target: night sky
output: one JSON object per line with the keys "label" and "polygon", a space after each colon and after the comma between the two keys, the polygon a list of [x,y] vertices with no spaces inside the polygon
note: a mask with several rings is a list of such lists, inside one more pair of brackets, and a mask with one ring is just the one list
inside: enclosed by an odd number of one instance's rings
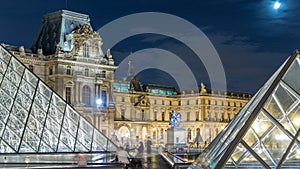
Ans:
{"label": "night sky", "polygon": [[[39,0],[35,0],[23,1],[20,0],[16,1],[6,1],[0,5],[0,17],[1,21],[0,42],[18,46],[22,45],[28,48],[30,48],[40,28],[43,14],[65,9],[90,15],[93,30],[97,30],[106,24],[114,20],[127,15],[142,12],[161,12],[174,15],[184,19],[197,26],[200,30],[204,32],[214,46],[220,57],[225,71],[227,83],[227,90],[232,91],[255,93],[275,71],[295,50],[299,48],[300,30],[299,32],[300,24],[299,18],[300,14],[300,1],[296,0],[281,0],[281,5],[279,9],[273,9],[274,0],[215,0],[211,1],[175,0],[122,0],[118,1],[112,0],[70,0],[66,1],[62,0],[53,0],[49,1]],[[188,58],[194,55],[188,47],[174,39],[165,36],[153,34],[144,34],[131,37],[119,43],[111,49],[116,65],[117,65],[132,52],[136,52],[143,49],[152,48],[158,48],[174,52],[191,68],[198,83],[202,82],[209,87],[209,79],[206,71],[201,62],[195,62]],[[171,86],[177,86],[173,77],[169,75],[167,71],[155,69],[149,69],[138,73],[143,83],[161,84]],[[176,67],[171,63],[165,63]]]}

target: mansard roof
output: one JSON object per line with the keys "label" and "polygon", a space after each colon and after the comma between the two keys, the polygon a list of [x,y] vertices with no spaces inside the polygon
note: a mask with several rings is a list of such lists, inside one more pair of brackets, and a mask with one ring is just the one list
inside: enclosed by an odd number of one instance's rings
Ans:
{"label": "mansard roof", "polygon": [[70,11],[66,10],[60,10],[55,12],[44,15],[41,28],[32,46],[32,49],[33,53],[37,53],[37,49],[42,49],[44,55],[49,55],[54,54],[56,50],[57,45],[58,43],[61,48],[66,40],[66,39],[65,35],[69,34],[73,31],[77,29],[82,27],[84,25],[90,25],[90,19],[88,15]]}

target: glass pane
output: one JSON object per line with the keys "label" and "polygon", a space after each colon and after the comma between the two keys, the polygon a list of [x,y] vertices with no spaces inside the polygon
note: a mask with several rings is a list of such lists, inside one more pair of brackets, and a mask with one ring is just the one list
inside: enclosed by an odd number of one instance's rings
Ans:
{"label": "glass pane", "polygon": [[[61,133],[60,138],[60,142],[63,142],[66,146],[67,144],[68,149],[72,151],[74,150],[75,144],[75,138],[71,136],[71,134],[64,130],[62,130]],[[63,147],[65,146],[63,145],[62,145]]]}
{"label": "glass pane", "polygon": [[1,47],[0,50],[0,57],[7,65],[9,61],[11,57],[11,56],[8,52]]}
{"label": "glass pane", "polygon": [[71,152],[74,150],[71,149],[65,144],[61,141],[59,143],[57,152]]}
{"label": "glass pane", "polygon": [[42,82],[40,80],[38,87],[38,92],[42,94],[45,98],[50,98],[52,93],[52,90]]}
{"label": "glass pane", "polygon": [[23,79],[19,87],[19,91],[20,89],[26,96],[31,98],[34,94],[35,90],[36,89]]}
{"label": "glass pane", "polygon": [[[279,119],[283,116],[284,112],[282,112],[280,108],[279,107],[279,106],[275,101],[274,97],[269,97],[269,98],[265,104],[264,107],[264,109],[276,119],[278,120]],[[276,96],[275,98],[277,98]]]}
{"label": "glass pane", "polygon": [[6,142],[2,141],[0,143],[1,150],[0,148],[1,153],[15,153],[15,149],[14,151],[11,146],[9,146]]}
{"label": "glass pane", "polygon": [[32,116],[30,116],[28,122],[27,121],[27,126],[33,133],[39,137],[41,137],[42,134],[44,121],[40,121],[36,119]]}
{"label": "glass pane", "polygon": [[298,162],[299,164],[300,160],[299,162],[300,158],[300,146],[295,143],[290,151],[289,155],[287,157],[286,161],[289,163],[293,163]]}
{"label": "glass pane", "polygon": [[26,130],[26,132],[24,134],[23,138],[19,152],[36,152],[38,148],[39,140],[40,139],[36,137],[33,133],[28,130]]}
{"label": "glass pane", "polygon": [[[31,107],[32,100],[23,93],[24,92],[19,91],[17,94],[16,98],[15,99],[16,102],[24,108],[25,108],[26,111],[29,111],[30,105]],[[27,112],[26,113],[27,115]]]}
{"label": "glass pane", "polygon": [[[246,158],[245,158],[238,164],[236,168],[250,168],[248,169],[252,168],[255,169],[253,168],[258,169],[262,169],[266,168],[264,167],[263,166],[252,154],[248,152],[246,155]],[[226,164],[226,166],[231,166],[227,164]]]}
{"label": "glass pane", "polygon": [[0,104],[6,108],[6,109],[10,110],[13,103],[13,100],[11,96],[10,96],[0,88],[0,97],[1,95],[0,100]]}
{"label": "glass pane", "polygon": [[38,79],[30,70],[26,69],[24,74],[23,79],[24,79],[32,86],[37,86],[38,80]]}
{"label": "glass pane", "polygon": [[285,75],[284,74],[283,80],[290,86],[299,93],[300,93],[300,79],[298,78],[294,78],[299,76],[300,69],[299,64],[299,57],[297,57],[297,58],[292,64]]}
{"label": "glass pane", "polygon": [[93,151],[103,151],[107,149],[107,139],[100,133],[98,132],[100,131],[94,130],[93,145]]}
{"label": "glass pane", "polygon": [[42,141],[40,144],[39,151],[40,152],[54,152],[54,150],[50,148],[47,144]]}
{"label": "glass pane", "polygon": [[[300,105],[298,104],[288,115],[288,120],[292,123],[293,127],[296,131],[298,131],[300,127]],[[294,135],[294,132],[293,133]]]}
{"label": "glass pane", "polygon": [[78,124],[76,124],[71,120],[69,118],[65,117],[64,120],[63,126],[64,130],[68,131],[73,137],[76,137]]}
{"label": "glass pane", "polygon": [[73,122],[77,124],[79,120],[79,114],[68,105],[67,104],[66,115],[69,119],[73,120]]}
{"label": "glass pane", "polygon": [[9,82],[10,80],[14,85],[18,86],[21,80],[21,76],[16,72],[13,70],[9,68],[10,69],[7,69],[5,76],[8,80],[9,78]]}
{"label": "glass pane", "polygon": [[259,139],[257,135],[254,131],[253,128],[250,128],[247,132],[243,139],[247,144],[251,147],[256,143],[260,140]]}
{"label": "glass pane", "polygon": [[278,163],[281,158],[289,145],[291,141],[291,139],[287,136],[279,129],[276,127],[263,139],[263,143],[265,147],[270,154],[273,160],[277,163]]}
{"label": "glass pane", "polygon": [[234,151],[231,156],[231,159],[235,162],[237,163],[240,159],[241,161],[242,156],[245,155],[245,154],[247,151],[245,147],[243,145],[239,144]]}
{"label": "glass pane", "polygon": [[43,134],[43,139],[42,139],[44,143],[46,143],[49,147],[55,151],[57,149],[58,139],[51,131],[46,128],[45,127]]}
{"label": "glass pane", "polygon": [[49,102],[48,98],[45,98],[41,93],[37,92],[35,96],[35,98],[34,103],[42,108],[42,110],[46,110],[44,111],[48,110]]}
{"label": "glass pane", "polygon": [[289,107],[297,100],[289,91],[285,89],[280,85],[279,85],[276,92],[275,91],[275,95],[279,102],[279,105],[278,106],[282,107],[284,112],[286,112]]}
{"label": "glass pane", "polygon": [[46,114],[38,105],[34,104],[33,105],[31,111],[31,116],[32,116],[39,122],[40,122],[43,126],[45,121],[46,115]]}
{"label": "glass pane", "polygon": [[253,123],[251,127],[253,130],[258,136],[259,137],[263,136],[273,125],[273,123],[260,112],[260,113],[257,117]]}
{"label": "glass pane", "polygon": [[77,142],[79,142],[84,146],[85,146],[88,151],[90,150],[92,142],[91,139],[93,137],[86,135],[86,134],[83,130],[79,129],[78,132],[77,138]]}
{"label": "glass pane", "polygon": [[6,123],[7,120],[9,116],[9,112],[5,107],[1,105],[1,102],[0,105],[0,121],[3,121],[1,122]]}
{"label": "glass pane", "polygon": [[10,63],[10,67],[19,74],[20,77],[22,75],[25,68],[24,67],[16,58],[12,57]]}
{"label": "glass pane", "polygon": [[14,98],[17,91],[17,87],[10,81],[6,78],[4,78],[0,87],[1,88],[10,96]]}

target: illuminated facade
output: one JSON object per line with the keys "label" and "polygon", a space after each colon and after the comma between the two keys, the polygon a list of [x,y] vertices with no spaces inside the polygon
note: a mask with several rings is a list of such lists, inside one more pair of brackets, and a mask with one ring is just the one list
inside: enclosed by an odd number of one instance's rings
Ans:
{"label": "illuminated facade", "polygon": [[102,40],[98,32],[92,30],[89,17],[90,16],[65,10],[61,10],[44,16],[41,28],[31,50],[24,49],[24,47],[17,47],[6,45],[4,46],[42,80],[70,104],[73,108],[79,112],[90,122],[102,132],[110,138],[116,133],[120,144],[134,144],[139,141],[143,141],[150,137],[153,141],[154,145],[166,143],[166,129],[169,128],[169,113],[173,110],[182,112],[184,122],[180,125],[187,130],[187,142],[191,144],[198,142],[202,144],[211,142],[215,137],[241,109],[250,99],[251,95],[243,93],[218,91],[213,91],[206,89],[204,85],[199,89],[194,90],[177,92],[174,87],[170,87],[155,85],[141,85],[134,75],[133,69],[130,69],[127,80],[123,81],[114,80],[114,72],[118,67],[114,65],[114,61],[109,49],[105,54],[101,48],[102,44]]}
{"label": "illuminated facade", "polygon": [[300,144],[299,140],[300,128],[300,113],[299,109],[300,97],[300,82],[299,78],[300,70],[300,56],[297,50],[272,76],[240,112],[204,151],[190,168],[217,168],[215,169],[224,168],[299,168],[300,162]]}

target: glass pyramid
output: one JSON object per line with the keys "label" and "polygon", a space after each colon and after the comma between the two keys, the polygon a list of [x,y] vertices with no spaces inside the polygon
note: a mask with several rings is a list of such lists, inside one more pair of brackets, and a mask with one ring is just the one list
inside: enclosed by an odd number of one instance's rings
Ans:
{"label": "glass pyramid", "polygon": [[218,169],[223,168],[299,168],[300,164],[300,86],[300,56],[297,50],[273,75],[247,104],[227,126],[201,154],[189,168],[191,169],[206,168]]}
{"label": "glass pyramid", "polygon": [[73,153],[80,152],[84,153],[101,152],[114,152],[116,149],[116,145],[100,132],[83,117],[70,106],[57,94],[53,91],[41,80],[28,69],[1,45],[0,48],[0,164],[2,160],[1,156],[5,156],[30,153],[32,154],[61,153]]}

